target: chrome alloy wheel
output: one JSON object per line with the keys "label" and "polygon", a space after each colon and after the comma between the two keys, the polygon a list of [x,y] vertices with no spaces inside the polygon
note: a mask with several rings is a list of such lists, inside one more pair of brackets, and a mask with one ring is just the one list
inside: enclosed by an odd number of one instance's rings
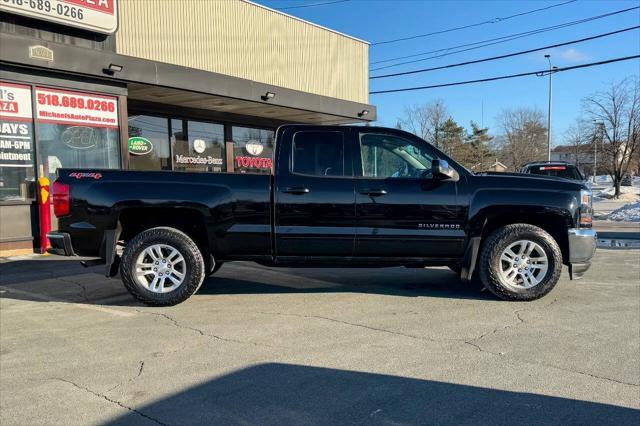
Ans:
{"label": "chrome alloy wheel", "polygon": [[515,289],[528,289],[536,286],[544,279],[547,273],[549,264],[548,258],[543,248],[538,244],[529,240],[520,240],[511,244],[503,250],[500,259],[500,273],[503,283]]}
{"label": "chrome alloy wheel", "polygon": [[148,247],[138,255],[135,266],[136,268],[136,279],[139,284],[145,288],[155,293],[167,293],[172,291],[179,287],[183,282],[186,274],[186,263],[184,258],[177,249],[169,245],[163,244],[156,244]]}

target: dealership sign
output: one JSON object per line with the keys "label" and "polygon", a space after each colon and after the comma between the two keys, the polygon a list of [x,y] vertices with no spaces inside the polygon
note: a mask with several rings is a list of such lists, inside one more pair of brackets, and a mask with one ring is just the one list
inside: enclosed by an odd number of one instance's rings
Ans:
{"label": "dealership sign", "polygon": [[80,126],[95,127],[118,128],[118,120],[117,97],[77,92],[73,91],[36,87],[36,117],[39,122]]}
{"label": "dealership sign", "polygon": [[245,150],[251,155],[255,156],[259,156],[263,151],[264,150],[264,146],[259,141],[255,140],[251,140],[247,142],[245,146]]}
{"label": "dealership sign", "polygon": [[5,82],[0,82],[0,167],[33,167],[34,160],[33,153],[33,121],[31,103],[31,90],[30,86]]}
{"label": "dealership sign", "polygon": [[128,139],[128,143],[129,153],[133,155],[144,155],[149,154],[153,150],[153,146],[151,142],[147,139],[142,137],[132,137]]}
{"label": "dealership sign", "polygon": [[0,0],[0,11],[26,16],[33,18],[104,34],[113,34],[117,30],[118,22],[117,0]]}

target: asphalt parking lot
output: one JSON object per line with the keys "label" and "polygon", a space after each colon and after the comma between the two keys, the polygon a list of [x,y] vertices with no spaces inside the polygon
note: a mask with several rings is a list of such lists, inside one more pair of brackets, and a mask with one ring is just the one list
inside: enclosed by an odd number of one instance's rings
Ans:
{"label": "asphalt parking lot", "polygon": [[582,281],[569,281],[566,273],[552,294],[532,303],[499,302],[486,293],[462,284],[448,269],[267,269],[251,263],[227,264],[198,293],[184,304],[170,308],[148,308],[133,302],[119,281],[103,278],[100,268],[83,269],[76,261],[53,257],[32,257],[0,262],[0,425],[73,424],[388,424],[603,424],[640,424],[640,250],[598,250],[593,268]]}

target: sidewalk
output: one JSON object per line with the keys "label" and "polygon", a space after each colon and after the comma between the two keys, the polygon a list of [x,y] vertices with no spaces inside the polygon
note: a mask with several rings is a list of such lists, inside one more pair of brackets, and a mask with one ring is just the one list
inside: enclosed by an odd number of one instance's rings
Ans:
{"label": "sidewalk", "polygon": [[640,239],[640,223],[608,221],[604,220],[594,220],[593,225],[594,229],[597,231],[599,239]]}

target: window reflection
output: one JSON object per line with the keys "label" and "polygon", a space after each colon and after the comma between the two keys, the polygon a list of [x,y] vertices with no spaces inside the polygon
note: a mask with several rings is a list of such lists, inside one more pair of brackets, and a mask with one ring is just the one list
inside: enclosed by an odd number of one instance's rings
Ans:
{"label": "window reflection", "polygon": [[129,139],[136,137],[142,138],[147,141],[151,145],[150,150],[145,150],[135,154],[130,150],[129,154],[130,168],[140,170],[171,170],[171,160],[170,156],[168,119],[166,118],[142,115],[129,116],[128,123]]}
{"label": "window reflection", "polygon": [[220,124],[195,121],[190,120],[186,122],[186,136],[183,129],[181,120],[172,120],[172,141],[174,170],[198,172],[220,172],[226,169],[225,165],[224,134],[224,126]]}
{"label": "window reflection", "polygon": [[119,135],[118,129],[37,122],[39,143],[38,157],[44,173],[52,183],[56,178],[56,173],[59,168],[120,168]]}
{"label": "window reflection", "polygon": [[234,144],[234,167],[235,171],[243,173],[260,173],[267,174],[271,174],[274,138],[274,131],[262,129],[245,127],[232,126],[232,137]]}

